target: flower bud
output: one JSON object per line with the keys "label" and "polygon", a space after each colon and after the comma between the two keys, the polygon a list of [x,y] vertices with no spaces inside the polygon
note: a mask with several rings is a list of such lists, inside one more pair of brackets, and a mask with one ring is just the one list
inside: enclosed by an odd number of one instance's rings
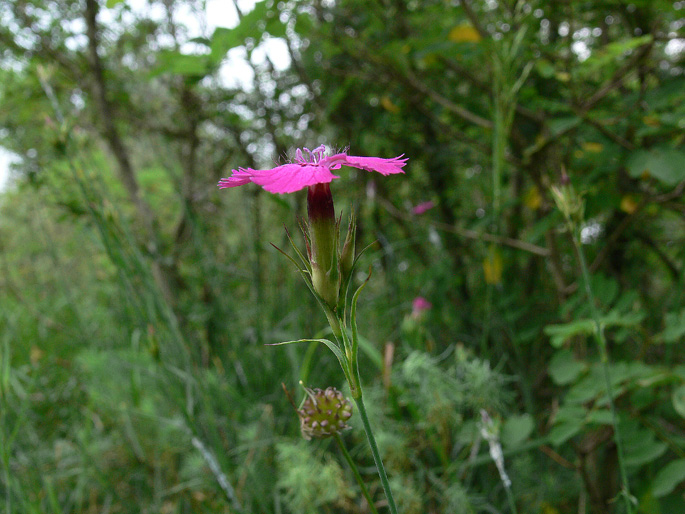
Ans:
{"label": "flower bud", "polygon": [[349,400],[344,397],[342,393],[333,387],[329,387],[325,390],[305,388],[308,395],[298,412],[300,418],[301,430],[303,437],[308,440],[315,438],[324,439],[351,427],[346,423],[352,415],[352,406]]}
{"label": "flower bud", "polygon": [[350,216],[346,238],[342,248],[340,260],[340,271],[342,279],[342,283],[345,284],[352,272],[355,256],[356,230],[356,221],[354,216]]}
{"label": "flower bud", "polygon": [[339,280],[337,247],[338,239],[338,225],[336,221],[332,195],[328,183],[312,185],[308,189],[309,238],[311,243],[310,258],[312,269],[312,284],[315,290],[331,308],[335,309],[338,302],[340,285]]}
{"label": "flower bud", "polygon": [[564,217],[569,225],[573,227],[579,227],[582,223],[584,215],[584,203],[581,195],[576,192],[566,173],[562,169],[562,176],[560,182],[561,185],[555,185],[551,186],[550,190],[557,207]]}

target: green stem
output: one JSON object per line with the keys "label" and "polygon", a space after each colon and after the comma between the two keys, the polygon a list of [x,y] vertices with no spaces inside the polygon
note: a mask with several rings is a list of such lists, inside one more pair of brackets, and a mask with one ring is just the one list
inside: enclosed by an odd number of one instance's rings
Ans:
{"label": "green stem", "polygon": [[494,100],[495,104],[494,123],[492,166],[493,170],[493,215],[499,233],[501,202],[501,179],[505,158],[505,148],[507,136],[507,129],[504,118],[505,102],[503,98],[503,90],[502,80],[498,73],[495,79],[496,84],[495,89],[495,96]]}
{"label": "green stem", "polygon": [[360,395],[354,399],[361,418],[378,472],[388,503],[391,514],[397,514],[397,510],[393,496],[390,487],[388,479],[378,448],[368,417],[360,391]]}
{"label": "green stem", "polygon": [[516,506],[515,499],[511,490],[511,487],[505,485],[505,488],[509,505],[512,514],[518,514],[518,512]]}
{"label": "green stem", "polygon": [[573,241],[579,260],[586,293],[590,306],[595,327],[595,336],[599,345],[601,361],[612,418],[612,422],[614,431],[614,439],[617,450],[617,455],[622,484],[622,494],[625,499],[628,514],[633,514],[633,498],[630,492],[628,478],[626,470],[624,454],[619,427],[619,420],[613,397],[613,388],[611,382],[609,357],[606,340],[590,283],[590,275],[589,271],[577,232],[573,231]]}
{"label": "green stem", "polygon": [[334,433],[334,438],[339,448],[349,465],[361,489],[362,493],[367,501],[369,507],[373,514],[378,514],[378,513],[370,494],[358,470],[358,469],[351,456],[344,445],[342,439],[338,433]]}
{"label": "green stem", "polygon": [[366,407],[364,407],[364,401],[360,394],[359,398],[355,398],[354,401],[357,405],[362,422],[364,426],[364,430],[369,441],[369,445],[371,448],[371,454],[378,470],[378,475],[381,479],[381,485],[383,485],[383,491],[385,491],[385,496],[388,500],[388,506],[390,509],[391,514],[397,514],[397,508],[395,505],[395,500],[392,496],[392,492],[390,489],[390,483],[388,480],[388,476],[385,472],[385,468],[381,459],[381,455],[378,450],[378,446],[369,422],[369,417],[366,413]]}

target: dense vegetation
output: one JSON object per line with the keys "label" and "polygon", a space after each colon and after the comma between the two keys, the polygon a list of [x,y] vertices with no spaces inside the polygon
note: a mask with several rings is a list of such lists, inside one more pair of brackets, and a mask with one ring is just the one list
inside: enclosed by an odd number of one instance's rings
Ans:
{"label": "dense vegetation", "polygon": [[[297,147],[350,148],[350,155],[407,156],[406,174],[384,177],[346,168],[332,185],[338,213],[357,212],[360,246],[375,242],[360,260],[374,273],[359,302],[362,374],[378,442],[402,513],[685,513],[685,104],[683,17],[685,3],[662,0],[525,1],[503,0],[264,0],[239,11],[237,26],[215,18],[207,28],[204,0],[90,0],[0,0],[0,145],[19,156],[10,186],[0,194],[0,511],[10,513],[371,513],[339,449],[330,439],[305,441],[281,383],[301,399],[301,386],[343,388],[344,380],[333,354],[316,343],[269,348],[266,343],[328,336],[327,322],[292,266],[269,243],[288,249],[284,224],[296,238],[298,217],[305,215],[305,192],[274,196],[254,186],[219,192],[215,183],[239,166],[262,168],[292,158]],[[385,502],[358,418],[344,438],[381,513]],[[489,452],[500,442],[510,487]],[[607,369],[614,402],[607,401]]]}

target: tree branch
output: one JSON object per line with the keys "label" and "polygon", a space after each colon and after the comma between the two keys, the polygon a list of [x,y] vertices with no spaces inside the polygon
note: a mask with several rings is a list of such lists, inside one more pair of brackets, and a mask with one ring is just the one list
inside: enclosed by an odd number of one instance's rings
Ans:
{"label": "tree branch", "polygon": [[108,101],[105,77],[104,66],[98,52],[99,44],[99,34],[97,24],[97,17],[99,8],[97,0],[85,0],[85,19],[87,28],[88,48],[91,69],[93,76],[93,93],[103,126],[104,136],[119,166],[119,174],[130,197],[136,206],[148,231],[152,232],[153,227],[151,211],[141,196],[139,186],[126,148],[115,125],[115,116],[112,104]]}
{"label": "tree branch", "polygon": [[[433,221],[426,222],[438,229],[458,235],[465,238],[490,242],[507,246],[545,257],[550,256],[550,251],[547,249],[528,242],[510,238],[472,230],[460,228],[449,224]],[[415,217],[405,213],[396,208],[393,204],[382,198],[377,198],[377,200],[391,215],[404,220],[416,221]]]}

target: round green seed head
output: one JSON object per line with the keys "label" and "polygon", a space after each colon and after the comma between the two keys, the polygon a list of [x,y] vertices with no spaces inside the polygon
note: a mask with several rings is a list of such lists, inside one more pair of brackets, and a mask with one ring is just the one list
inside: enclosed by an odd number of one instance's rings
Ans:
{"label": "round green seed head", "polygon": [[300,419],[302,436],[308,440],[315,438],[324,439],[349,428],[347,422],[352,415],[352,406],[349,400],[345,398],[341,392],[331,386],[325,390],[317,389],[307,389],[307,397],[298,412]]}

